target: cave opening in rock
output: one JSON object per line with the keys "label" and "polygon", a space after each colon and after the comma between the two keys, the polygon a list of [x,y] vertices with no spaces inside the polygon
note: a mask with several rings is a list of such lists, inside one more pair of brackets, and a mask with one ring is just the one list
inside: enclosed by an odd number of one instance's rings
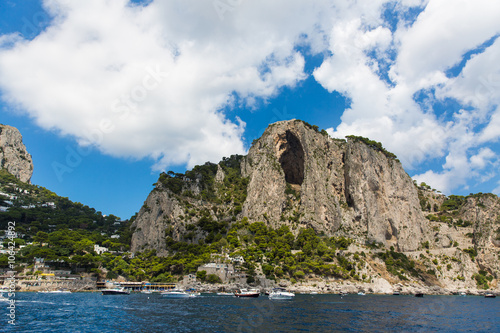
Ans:
{"label": "cave opening in rock", "polygon": [[287,130],[284,134],[279,137],[278,143],[279,161],[285,174],[285,181],[293,185],[302,185],[304,178],[304,151],[300,141],[291,131]]}

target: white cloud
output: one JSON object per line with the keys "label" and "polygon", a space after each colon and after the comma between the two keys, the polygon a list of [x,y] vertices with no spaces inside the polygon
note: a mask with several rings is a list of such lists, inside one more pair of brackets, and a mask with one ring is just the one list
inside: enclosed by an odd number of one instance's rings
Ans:
{"label": "white cloud", "polygon": [[[267,98],[276,94],[280,87],[294,85],[305,78],[303,56],[293,49],[302,34],[310,35],[309,41],[323,40],[314,24],[321,14],[318,7],[298,2],[275,1],[264,10],[261,3],[243,2],[224,14],[224,20],[220,19],[212,1],[199,1],[187,3],[183,1],[155,1],[146,6],[132,6],[126,1],[87,1],[47,0],[44,5],[55,18],[51,25],[32,41],[2,37],[2,44],[12,43],[0,50],[0,85],[4,99],[28,113],[42,127],[59,131],[63,135],[73,136],[83,145],[96,145],[101,151],[115,156],[152,157],[157,161],[155,168],[163,168],[169,165],[186,163],[190,166],[210,160],[217,161],[222,157],[235,153],[244,153],[243,135],[245,123],[229,120],[220,110],[231,103],[233,90],[250,103],[256,98]],[[289,18],[300,14],[302,20],[289,22]]]}
{"label": "white cloud", "polygon": [[[498,40],[484,52],[471,58],[457,78],[449,79],[445,72],[460,63],[465,53],[476,48],[500,32],[500,24],[495,13],[500,12],[500,3],[493,4],[489,1],[441,1],[431,0],[424,3],[405,3],[410,6],[426,5],[414,22],[400,22],[396,31],[392,33],[380,26],[371,26],[368,30],[356,20],[336,23],[330,34],[332,55],[313,73],[316,80],[330,91],[337,90],[351,99],[351,105],[342,116],[341,124],[327,131],[336,138],[351,134],[362,135],[382,142],[391,151],[395,152],[407,168],[416,168],[424,161],[436,158],[445,158],[445,163],[440,167],[414,176],[446,192],[465,185],[472,179],[484,181],[485,177],[479,171],[498,158],[489,148],[481,146],[498,137],[498,114],[491,114],[491,108],[498,106],[499,89],[494,89],[500,80],[496,75],[500,66],[498,62]],[[434,113],[434,105],[446,98],[452,98],[465,107],[472,105],[474,109],[462,110],[453,115],[449,110],[445,115]],[[367,39],[369,35],[380,36],[381,43],[360,43],[356,41]],[[380,61],[388,63],[388,81],[380,71]],[[400,14],[408,8],[402,3],[396,6]],[[426,95],[427,101],[415,99],[416,94]],[[486,81],[486,86],[478,92],[478,87]],[[481,134],[476,128],[486,125]],[[374,49],[378,56],[372,57]],[[376,34],[377,29],[384,34]],[[391,52],[397,56],[390,58]],[[480,153],[472,154],[479,149]]]}
{"label": "white cloud", "polygon": [[[431,170],[418,170],[418,176],[439,189],[448,190],[490,177],[486,169],[498,162],[498,156],[488,145],[499,138],[500,129],[500,39],[474,55],[460,68],[465,55],[500,33],[500,3],[487,0],[407,0],[395,2],[389,0],[247,1],[153,1],[146,6],[132,6],[127,0],[101,1],[45,0],[45,7],[55,18],[51,25],[31,42],[14,35],[0,36],[0,87],[4,99],[30,115],[40,126],[74,137],[81,145],[94,145],[107,154],[139,158],[152,157],[158,170],[174,164],[194,165],[244,151],[243,135],[246,123],[220,111],[235,104],[234,92],[249,106],[258,105],[257,100],[275,96],[283,86],[293,87],[306,78],[304,55],[297,51],[297,46],[308,45],[313,54],[326,54],[324,61],[312,75],[329,92],[337,91],[349,98],[350,106],[341,116],[342,124],[328,130],[331,135],[341,137],[351,134],[362,135],[380,141],[400,158],[405,167],[418,169],[423,161],[442,158],[443,164]],[[450,98],[459,104],[459,110],[439,110],[436,105]],[[383,12],[389,7],[399,21],[394,31],[394,22],[384,22]],[[416,18],[409,14],[413,7],[425,8]],[[455,77],[447,77],[447,71],[455,67],[461,72]]]}

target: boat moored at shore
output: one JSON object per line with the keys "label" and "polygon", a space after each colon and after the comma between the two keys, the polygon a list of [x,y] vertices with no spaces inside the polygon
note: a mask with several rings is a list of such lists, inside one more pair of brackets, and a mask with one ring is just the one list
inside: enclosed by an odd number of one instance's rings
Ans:
{"label": "boat moored at shore", "polygon": [[254,298],[259,297],[260,293],[258,290],[254,289],[241,289],[238,291],[234,293],[236,294],[233,294],[237,297],[252,298]]}
{"label": "boat moored at shore", "polygon": [[287,289],[281,288],[274,288],[269,295],[269,299],[274,300],[278,300],[293,299],[295,296],[295,294],[286,290]]}
{"label": "boat moored at shore", "polygon": [[105,289],[101,290],[103,296],[104,295],[129,295],[130,293],[130,291],[126,290],[126,289],[122,287],[120,288],[115,288]]}

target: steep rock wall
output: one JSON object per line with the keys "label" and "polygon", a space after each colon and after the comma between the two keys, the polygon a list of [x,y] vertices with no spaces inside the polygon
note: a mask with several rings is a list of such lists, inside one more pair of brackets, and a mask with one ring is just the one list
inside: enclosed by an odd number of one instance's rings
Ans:
{"label": "steep rock wall", "polygon": [[31,156],[27,151],[25,146],[22,141],[22,136],[16,128],[9,126],[0,124],[0,167],[5,169],[10,173],[23,182],[29,183],[33,172],[33,165]]}

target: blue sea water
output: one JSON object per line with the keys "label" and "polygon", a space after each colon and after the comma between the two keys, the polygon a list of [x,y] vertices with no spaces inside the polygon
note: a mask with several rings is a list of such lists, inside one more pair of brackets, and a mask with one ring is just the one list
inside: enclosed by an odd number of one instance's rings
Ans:
{"label": "blue sea water", "polygon": [[500,332],[500,298],[491,299],[475,296],[428,296],[417,298],[411,296],[351,295],[343,297],[336,295],[297,295],[294,300],[272,301],[265,296],[254,299],[244,299],[206,294],[195,298],[181,299],[166,299],[157,294],[103,295],[98,293],[46,294],[34,293],[16,293],[16,326],[9,325],[7,303],[2,303],[0,328],[2,332],[228,332],[436,332]]}

